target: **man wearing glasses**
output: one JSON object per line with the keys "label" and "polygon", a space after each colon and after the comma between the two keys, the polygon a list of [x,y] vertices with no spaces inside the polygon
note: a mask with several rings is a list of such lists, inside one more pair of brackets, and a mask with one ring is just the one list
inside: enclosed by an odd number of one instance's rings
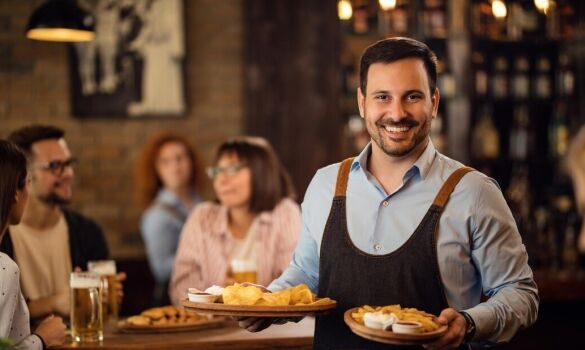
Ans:
{"label": "man wearing glasses", "polygon": [[[11,256],[17,263],[21,272],[21,284],[23,294],[28,303],[31,318],[37,318],[54,313],[68,317],[70,307],[69,290],[69,274],[76,268],[85,269],[88,261],[107,259],[109,255],[107,244],[101,228],[92,220],[63,207],[71,201],[74,176],[73,165],[77,162],[71,155],[64,138],[64,131],[56,127],[35,125],[19,129],[10,134],[8,139],[20,146],[27,155],[30,179],[29,198],[21,223],[15,226],[11,226],[0,245],[0,250]],[[124,279],[125,275],[121,274],[120,278]]]}

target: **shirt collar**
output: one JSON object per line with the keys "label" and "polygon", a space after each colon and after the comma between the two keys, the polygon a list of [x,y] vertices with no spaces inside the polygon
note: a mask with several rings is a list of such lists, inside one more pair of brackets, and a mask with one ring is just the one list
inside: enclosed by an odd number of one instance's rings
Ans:
{"label": "shirt collar", "polygon": [[[437,152],[430,138],[429,141],[424,151],[409,170],[405,173],[405,178],[412,176],[418,173],[423,181],[428,174]],[[367,164],[368,158],[371,153],[371,141],[366,146],[360,153],[357,157],[355,157],[352,163],[351,170],[362,168],[366,172],[367,168]]]}

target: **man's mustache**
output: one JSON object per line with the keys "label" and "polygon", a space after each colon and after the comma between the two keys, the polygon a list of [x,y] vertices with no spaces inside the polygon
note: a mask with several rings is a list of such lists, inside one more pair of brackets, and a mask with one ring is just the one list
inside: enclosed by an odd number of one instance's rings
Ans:
{"label": "man's mustache", "polygon": [[376,126],[381,127],[388,127],[386,126],[395,127],[415,127],[419,125],[420,125],[420,123],[412,119],[404,119],[397,122],[391,120],[385,119],[387,120],[380,120],[376,122]]}

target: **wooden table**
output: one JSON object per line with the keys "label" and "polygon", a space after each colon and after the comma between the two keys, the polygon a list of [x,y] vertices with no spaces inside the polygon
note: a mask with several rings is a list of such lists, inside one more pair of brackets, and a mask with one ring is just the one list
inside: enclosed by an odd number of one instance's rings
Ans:
{"label": "wooden table", "polygon": [[79,344],[70,342],[57,349],[171,349],[275,349],[312,349],[314,326],[314,319],[308,317],[298,323],[289,323],[282,325],[274,325],[263,331],[256,333],[251,333],[238,327],[234,321],[227,321],[226,327],[186,332],[149,334],[138,334],[122,333],[114,331],[106,331],[103,342]]}

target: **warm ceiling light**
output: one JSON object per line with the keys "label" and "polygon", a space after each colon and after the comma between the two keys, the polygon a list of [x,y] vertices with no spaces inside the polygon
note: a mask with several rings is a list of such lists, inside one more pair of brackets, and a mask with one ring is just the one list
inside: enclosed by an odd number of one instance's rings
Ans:
{"label": "warm ceiling light", "polygon": [[537,9],[542,12],[546,14],[550,6],[550,1],[548,0],[534,0],[534,3]]}
{"label": "warm ceiling light", "polygon": [[91,41],[95,38],[94,27],[94,20],[93,16],[80,8],[77,4],[75,0],[48,0],[34,11],[29,20],[26,34],[27,38],[35,40],[66,42],[76,42]]}
{"label": "warm ceiling light", "polygon": [[396,0],[379,0],[379,5],[382,10],[386,11],[394,9],[396,6]]}
{"label": "warm ceiling light", "polygon": [[338,16],[340,20],[348,20],[352,17],[353,11],[351,3],[349,0],[340,0],[338,3]]}
{"label": "warm ceiling light", "polygon": [[501,0],[493,0],[492,5],[492,12],[495,18],[505,18],[507,14],[507,11],[505,3]]}

